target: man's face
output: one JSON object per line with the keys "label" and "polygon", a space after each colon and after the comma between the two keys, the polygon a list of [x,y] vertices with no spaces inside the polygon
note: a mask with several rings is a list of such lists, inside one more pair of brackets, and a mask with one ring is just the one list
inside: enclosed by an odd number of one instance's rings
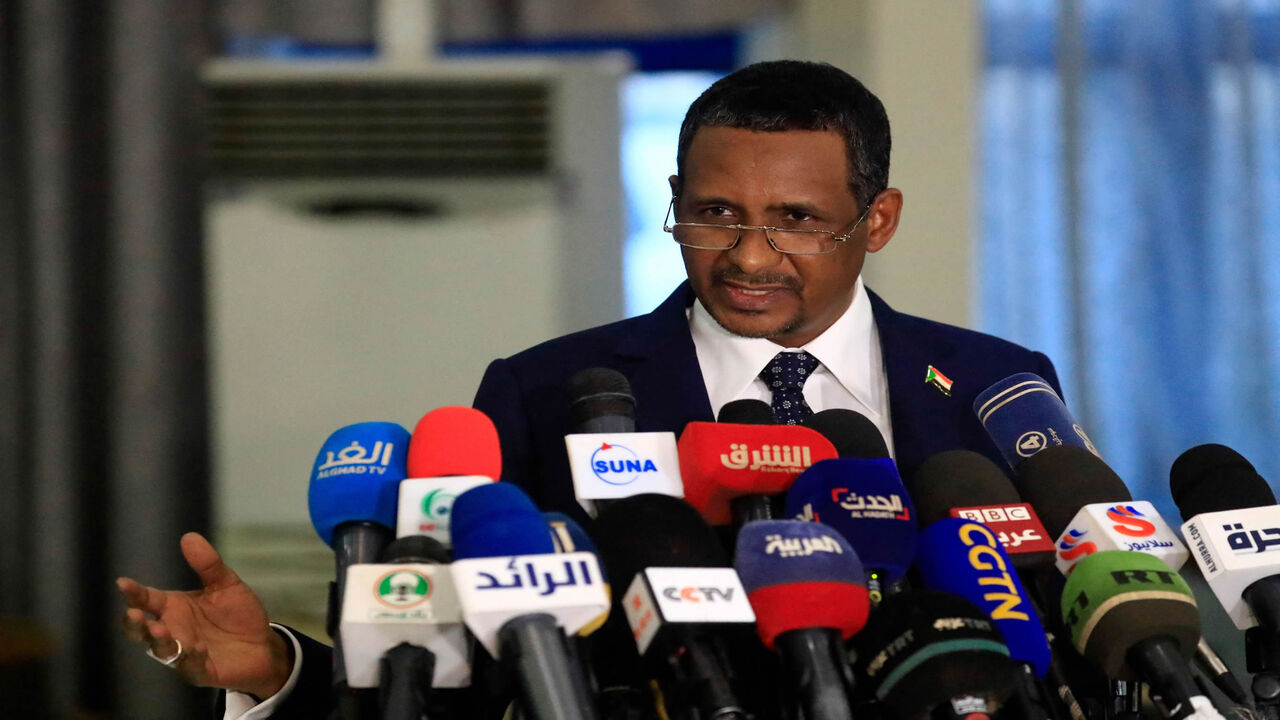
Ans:
{"label": "man's face", "polygon": [[[835,131],[796,131],[762,132],[726,127],[702,127],[696,131],[686,156],[684,178],[672,178],[677,221],[797,227],[847,232],[863,211],[852,194],[844,140]],[[801,346],[818,336],[849,307],[866,252],[880,249],[892,234],[897,218],[895,211],[887,233],[867,232],[872,224],[885,222],[875,207],[865,221],[831,254],[805,256],[779,253],[772,248],[761,230],[742,231],[738,244],[727,252],[681,247],[687,274],[696,296],[719,324],[738,336],[767,338],[785,347]]]}

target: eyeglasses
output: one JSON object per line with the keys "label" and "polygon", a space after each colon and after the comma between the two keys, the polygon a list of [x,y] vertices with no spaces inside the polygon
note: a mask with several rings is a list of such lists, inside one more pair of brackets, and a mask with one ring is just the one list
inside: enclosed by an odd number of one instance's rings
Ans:
{"label": "eyeglasses", "polygon": [[684,222],[670,222],[674,211],[674,204],[677,198],[673,196],[664,221],[663,230],[672,234],[676,242],[685,247],[712,250],[728,250],[738,245],[743,230],[762,230],[772,248],[780,253],[799,255],[817,255],[832,253],[839,243],[848,241],[856,229],[866,218],[874,202],[874,198],[846,233],[838,234],[834,231],[810,229],[796,229],[736,224],[723,224]]}

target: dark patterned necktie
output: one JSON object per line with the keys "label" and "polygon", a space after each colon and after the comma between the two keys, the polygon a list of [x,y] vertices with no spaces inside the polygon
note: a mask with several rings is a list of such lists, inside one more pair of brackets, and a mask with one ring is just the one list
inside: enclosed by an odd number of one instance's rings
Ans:
{"label": "dark patterned necktie", "polygon": [[805,352],[779,352],[759,375],[772,392],[771,404],[776,424],[795,425],[814,413],[805,402],[802,391],[804,383],[817,367],[820,361]]}

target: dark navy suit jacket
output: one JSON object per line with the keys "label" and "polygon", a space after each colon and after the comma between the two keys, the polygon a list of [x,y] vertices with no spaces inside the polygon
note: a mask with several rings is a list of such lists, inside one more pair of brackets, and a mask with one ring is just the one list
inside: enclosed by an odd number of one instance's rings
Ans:
{"label": "dark navy suit jacket", "polygon": [[[608,366],[627,376],[636,400],[636,431],[681,431],[690,421],[713,421],[715,415],[707,396],[687,320],[687,309],[695,299],[686,281],[652,313],[554,339],[488,366],[473,403],[496,423],[503,455],[502,479],[523,487],[543,510],[564,512],[587,521],[575,499],[563,437],[572,431],[564,385],[580,369]],[[1048,357],[995,337],[896,312],[873,293],[868,292],[884,355],[897,465],[907,478],[921,462],[936,453],[961,448],[980,452],[1004,468],[1004,461],[971,410],[974,398],[993,383],[1018,372],[1034,372],[1061,392],[1056,374]],[[331,660],[323,645],[304,640],[304,663],[298,686],[272,718],[316,718],[327,703]],[[954,382],[949,397],[925,380],[930,364]]]}

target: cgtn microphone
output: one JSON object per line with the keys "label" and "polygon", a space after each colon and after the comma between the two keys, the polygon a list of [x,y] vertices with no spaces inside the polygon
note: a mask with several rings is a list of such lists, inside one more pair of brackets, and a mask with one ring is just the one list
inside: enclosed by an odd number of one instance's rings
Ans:
{"label": "cgtn microphone", "polygon": [[765,646],[780,653],[793,696],[798,698],[807,720],[846,720],[852,716],[850,701],[854,680],[846,661],[842,642],[857,633],[865,623],[870,609],[864,571],[854,550],[834,529],[815,523],[786,520],[761,520],[745,524],[738,536],[734,562],[757,620],[757,632]]}
{"label": "cgtn microphone", "polygon": [[473,408],[452,406],[431,410],[418,421],[410,438],[407,462],[408,477],[400,483],[397,517],[397,538],[424,534],[448,546],[451,542],[449,517],[453,501],[460,494],[476,486],[497,481],[501,474],[501,455],[496,428],[484,413]]}
{"label": "cgtn microphone", "polygon": [[1042,378],[1032,373],[1018,373],[995,383],[978,395],[973,404],[973,410],[1011,468],[1016,470],[1022,461],[1049,447],[1068,445],[1082,447],[1096,454],[1096,449],[1084,430],[1074,419],[1054,389]]}

